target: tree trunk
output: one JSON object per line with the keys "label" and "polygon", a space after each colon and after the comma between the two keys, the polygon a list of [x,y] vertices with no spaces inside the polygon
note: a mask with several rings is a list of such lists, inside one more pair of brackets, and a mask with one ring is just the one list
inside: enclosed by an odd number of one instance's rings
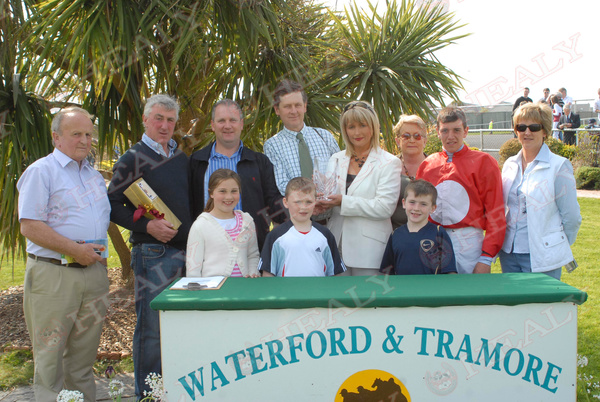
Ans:
{"label": "tree trunk", "polygon": [[108,234],[119,257],[121,264],[121,278],[126,281],[126,286],[128,289],[132,289],[134,284],[134,275],[131,266],[131,251],[125,242],[117,225],[111,222],[108,229]]}

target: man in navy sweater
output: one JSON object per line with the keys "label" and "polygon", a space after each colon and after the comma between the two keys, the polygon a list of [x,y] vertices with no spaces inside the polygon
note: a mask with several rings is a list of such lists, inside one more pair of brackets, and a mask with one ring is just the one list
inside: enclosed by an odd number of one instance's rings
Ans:
{"label": "man in navy sweater", "polygon": [[[182,151],[177,149],[177,143],[172,139],[179,112],[179,105],[174,99],[166,95],[155,95],[148,99],[144,110],[143,121],[146,131],[141,140],[127,151],[113,167],[113,176],[108,191],[111,208],[111,221],[131,231],[130,241],[133,245],[131,262],[135,277],[135,297],[137,321],[133,342],[133,352],[136,395],[140,398],[144,396],[144,390],[150,390],[144,381],[150,372],[161,374],[161,362],[158,312],[150,309],[150,302],[175,279],[185,275],[185,253],[188,234],[192,221],[189,202],[189,162],[187,157]],[[142,177],[183,224],[176,230],[166,219],[148,219],[144,216],[134,221],[134,213],[137,207],[132,204],[123,193],[131,184]]]}

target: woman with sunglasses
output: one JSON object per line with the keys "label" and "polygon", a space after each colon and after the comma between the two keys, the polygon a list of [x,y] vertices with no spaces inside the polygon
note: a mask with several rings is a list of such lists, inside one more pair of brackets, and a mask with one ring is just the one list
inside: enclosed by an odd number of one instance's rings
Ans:
{"label": "woman with sunglasses", "polygon": [[[427,138],[426,136],[427,130],[425,122],[418,115],[402,115],[398,123],[394,126],[393,131],[396,143],[400,152],[399,157],[402,162],[401,184],[401,188],[405,189],[409,182],[414,180],[418,169],[420,165],[425,159],[424,149]],[[402,205],[403,194],[400,194],[398,203],[396,209],[391,218],[393,230],[407,223],[407,218],[405,210]]]}
{"label": "woman with sunglasses", "polygon": [[529,103],[516,110],[513,117],[514,129],[522,148],[517,155],[508,159],[504,164],[502,173],[504,202],[506,206],[506,216],[507,226],[505,239],[499,255],[503,273],[520,272],[541,272],[560,280],[562,266],[574,261],[570,246],[575,241],[581,222],[580,208],[578,203],[572,165],[567,159],[552,153],[544,141],[552,131],[552,110],[544,103]]}
{"label": "woman with sunglasses", "polygon": [[379,143],[380,126],[377,115],[369,103],[362,101],[354,101],[346,105],[340,117],[341,132],[347,150],[333,154],[329,161],[328,172],[335,172],[338,194],[330,196],[329,200],[319,201],[319,207],[327,209],[332,208],[332,215],[328,223],[328,227],[335,237],[343,259],[350,275],[379,275],[379,268],[386,244],[392,229],[390,218],[397,204],[400,192],[400,175],[402,168],[401,161],[393,155],[381,149]]}

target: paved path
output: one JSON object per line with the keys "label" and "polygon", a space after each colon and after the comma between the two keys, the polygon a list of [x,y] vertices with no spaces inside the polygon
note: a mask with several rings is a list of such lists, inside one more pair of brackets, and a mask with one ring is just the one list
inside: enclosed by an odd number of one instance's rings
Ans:
{"label": "paved path", "polygon": [[[30,402],[35,400],[32,386],[23,386],[10,391],[0,391],[0,402]],[[125,384],[125,389],[121,401],[124,402],[130,402],[135,401],[134,381],[134,377],[133,373],[125,373],[123,374],[119,374],[114,378],[121,381]],[[108,386],[109,380],[102,378],[96,378],[97,394],[97,401],[113,401],[108,394]]]}
{"label": "paved path", "polygon": [[577,190],[577,195],[578,197],[593,198],[600,198],[600,191],[594,190]]}

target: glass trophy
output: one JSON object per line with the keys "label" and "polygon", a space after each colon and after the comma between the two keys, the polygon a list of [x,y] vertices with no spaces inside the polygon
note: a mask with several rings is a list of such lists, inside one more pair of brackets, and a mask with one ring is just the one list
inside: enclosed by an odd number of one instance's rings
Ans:
{"label": "glass trophy", "polygon": [[337,193],[337,181],[335,172],[327,173],[327,166],[328,160],[320,158],[316,158],[313,162],[314,169],[313,174],[313,181],[316,187],[317,196],[317,200],[330,200],[329,196],[333,195]]}

